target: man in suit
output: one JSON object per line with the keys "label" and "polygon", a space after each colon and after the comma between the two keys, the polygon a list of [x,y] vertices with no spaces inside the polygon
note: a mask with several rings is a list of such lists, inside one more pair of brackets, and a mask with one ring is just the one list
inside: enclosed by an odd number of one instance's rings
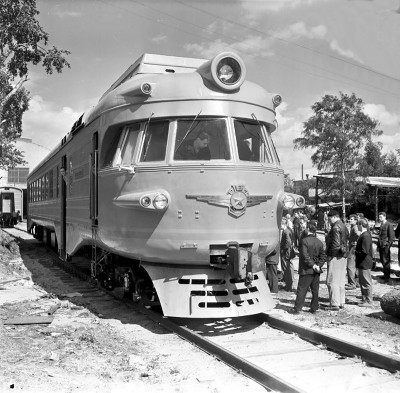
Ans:
{"label": "man in suit", "polygon": [[338,211],[332,209],[328,214],[329,219],[332,227],[326,237],[326,245],[327,263],[328,267],[327,272],[327,282],[330,304],[330,309],[333,311],[337,311],[345,306],[345,285],[348,249],[348,240],[349,234],[347,228],[341,220]]}
{"label": "man in suit", "polygon": [[293,285],[294,269],[293,264],[291,260],[291,251],[293,246],[292,241],[292,236],[290,231],[287,225],[287,219],[283,217],[281,223],[282,235],[281,233],[280,250],[281,264],[283,275],[283,280],[285,283],[285,290],[291,292]]}
{"label": "man in suit", "polygon": [[298,270],[299,274],[299,278],[294,309],[293,313],[298,313],[302,310],[308,289],[311,288],[312,298],[310,308],[310,312],[313,313],[317,312],[319,305],[318,301],[319,291],[320,275],[322,271],[322,267],[326,260],[326,256],[323,244],[316,236],[317,225],[317,221],[311,219],[308,223],[303,237],[300,242],[299,251],[299,266]]}
{"label": "man in suit", "polygon": [[373,300],[372,291],[372,282],[371,271],[373,264],[372,236],[368,229],[369,225],[366,219],[363,218],[359,220],[359,229],[361,233],[357,241],[355,250],[356,266],[358,270],[359,281],[362,297],[362,302],[358,305],[363,307],[371,305]]}
{"label": "man in suit", "polygon": [[380,212],[378,216],[379,221],[381,224],[379,232],[377,249],[378,248],[380,258],[383,268],[383,282],[388,284],[390,277],[390,258],[391,260],[390,248],[395,239],[395,235],[394,233],[393,226],[387,221],[385,212]]}

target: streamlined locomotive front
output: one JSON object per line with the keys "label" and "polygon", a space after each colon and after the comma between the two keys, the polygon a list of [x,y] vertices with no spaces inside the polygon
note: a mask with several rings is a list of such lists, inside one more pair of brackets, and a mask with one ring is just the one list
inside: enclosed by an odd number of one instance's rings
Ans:
{"label": "streamlined locomotive front", "polygon": [[130,86],[126,83],[115,90],[114,95],[128,97],[136,104],[136,96],[142,94],[144,98],[140,106],[116,108],[105,115],[105,123],[111,123],[102,140],[101,168],[99,172],[99,224],[98,238],[105,248],[115,250],[121,255],[137,259],[150,275],[165,315],[182,317],[235,316],[257,313],[272,308],[273,304],[265,277],[265,258],[278,258],[279,229],[278,225],[283,204],[283,172],[270,135],[275,128],[275,108],[280,102],[280,97],[268,93],[259,86],[245,81],[245,68],[240,58],[232,54],[221,54],[210,62],[205,62],[194,72],[176,75],[142,75],[139,82]]}

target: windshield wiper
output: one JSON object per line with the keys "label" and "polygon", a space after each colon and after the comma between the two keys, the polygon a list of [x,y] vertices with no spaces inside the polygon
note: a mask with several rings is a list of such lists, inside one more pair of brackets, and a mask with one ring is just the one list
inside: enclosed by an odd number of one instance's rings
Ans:
{"label": "windshield wiper", "polygon": [[192,130],[193,125],[194,123],[197,119],[200,114],[201,114],[202,110],[200,110],[198,114],[195,117],[190,126],[185,134],[183,138],[176,149],[175,148],[174,154],[176,153],[181,146],[182,144],[186,139],[189,134]]}
{"label": "windshield wiper", "polygon": [[[147,142],[146,146],[144,146],[143,161],[145,161],[149,145],[150,145],[151,137],[152,139],[152,135],[151,133]],[[146,141],[146,135],[150,121],[153,115],[154,115],[154,111],[153,113],[152,111],[148,119],[148,120],[144,129],[144,133],[145,139]]]}

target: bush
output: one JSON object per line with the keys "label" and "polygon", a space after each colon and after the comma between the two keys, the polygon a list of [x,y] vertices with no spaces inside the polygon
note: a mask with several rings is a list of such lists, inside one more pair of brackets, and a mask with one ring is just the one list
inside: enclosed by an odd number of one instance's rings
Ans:
{"label": "bush", "polygon": [[0,252],[4,252],[9,253],[13,255],[18,255],[19,253],[19,248],[18,244],[13,237],[12,237],[2,230],[0,228]]}
{"label": "bush", "polygon": [[387,293],[382,297],[380,302],[382,310],[387,314],[395,317],[400,318],[400,290],[396,289],[393,290]]}

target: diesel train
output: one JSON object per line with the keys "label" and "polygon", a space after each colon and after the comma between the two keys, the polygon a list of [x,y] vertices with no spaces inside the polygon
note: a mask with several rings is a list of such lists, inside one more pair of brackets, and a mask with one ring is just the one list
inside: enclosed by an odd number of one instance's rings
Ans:
{"label": "diesel train", "polygon": [[304,197],[283,192],[284,173],[271,137],[277,126],[275,109],[282,101],[281,95],[268,93],[264,88],[247,80],[245,64],[237,54],[224,52],[209,60],[149,54],[144,54],[121,75],[102,96],[96,105],[80,117],[58,146],[28,175],[28,231],[55,248],[63,260],[68,261],[85,252],[93,276],[110,289],[120,286],[126,295],[147,305],[161,305],[164,316],[193,318],[234,317],[259,313],[275,307],[266,278],[266,262],[277,261],[279,257],[279,229],[283,209],[304,207]]}

